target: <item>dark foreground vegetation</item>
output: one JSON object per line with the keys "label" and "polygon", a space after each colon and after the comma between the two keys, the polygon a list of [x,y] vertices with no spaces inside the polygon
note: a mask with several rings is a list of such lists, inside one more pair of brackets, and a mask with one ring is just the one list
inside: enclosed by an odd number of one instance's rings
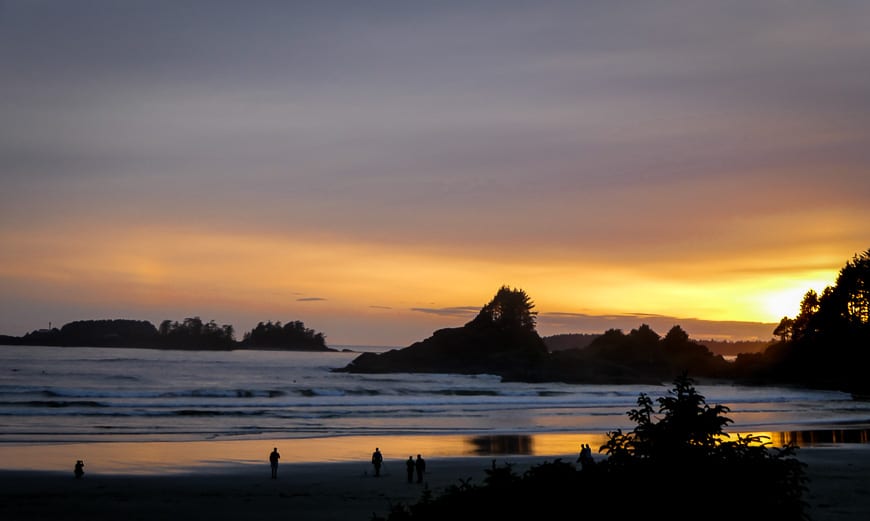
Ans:
{"label": "dark foreground vegetation", "polygon": [[260,323],[250,331],[245,333],[241,341],[236,341],[234,329],[232,325],[218,325],[214,321],[204,322],[198,317],[185,318],[182,322],[164,320],[157,328],[150,321],[118,319],[74,321],[61,327],[35,331],[20,337],[0,336],[0,343],[7,345],[60,346],[81,347],[122,347],[209,350],[252,349],[331,350],[326,346],[324,334],[305,327],[301,321]]}
{"label": "dark foreground vegetation", "polygon": [[796,458],[797,447],[772,448],[763,437],[751,436],[730,438],[725,431],[729,408],[719,405],[709,406],[695,389],[693,380],[683,374],[675,379],[673,389],[655,405],[648,396],[640,394],[637,408],[627,412],[636,426],[631,432],[608,432],[608,441],[599,450],[607,459],[579,464],[557,460],[534,466],[521,475],[515,473],[510,464],[489,469],[484,484],[461,481],[436,498],[427,490],[415,505],[395,505],[386,518],[373,516],[373,521],[450,520],[491,519],[495,520],[582,519],[598,520],[651,519],[722,521],[739,519],[758,520],[807,520],[803,495],[806,491],[805,465]]}
{"label": "dark foreground vegetation", "polygon": [[866,376],[870,361],[870,254],[869,250],[847,262],[840,272],[835,286],[826,288],[820,296],[809,290],[802,303],[800,313],[795,319],[784,318],[774,332],[781,339],[760,353],[741,353],[733,363],[710,351],[707,346],[695,341],[677,324],[662,337],[645,324],[627,333],[614,328],[594,337],[579,339],[583,346],[551,351],[535,329],[536,315],[533,302],[524,291],[503,286],[473,320],[461,327],[437,330],[428,338],[404,348],[381,353],[363,353],[339,371],[366,373],[423,372],[476,374],[485,373],[500,375],[504,380],[536,382],[550,381],[609,384],[666,382],[685,371],[698,378],[730,380],[741,383],[778,384],[835,389],[870,396],[870,379]]}

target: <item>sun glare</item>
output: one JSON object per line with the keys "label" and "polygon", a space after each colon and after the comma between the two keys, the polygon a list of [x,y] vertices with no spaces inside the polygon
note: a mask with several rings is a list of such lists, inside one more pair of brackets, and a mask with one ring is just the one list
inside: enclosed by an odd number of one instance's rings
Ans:
{"label": "sun glare", "polygon": [[763,299],[763,308],[769,319],[788,317],[793,317],[797,315],[802,297],[806,290],[789,289],[789,290],[778,291],[769,293]]}
{"label": "sun glare", "polygon": [[831,284],[830,280],[817,279],[810,281],[803,281],[790,287],[770,291],[764,294],[761,298],[763,310],[767,315],[767,319],[777,321],[784,317],[794,318],[799,312],[801,302],[806,292],[812,289],[819,292],[825,287]]}

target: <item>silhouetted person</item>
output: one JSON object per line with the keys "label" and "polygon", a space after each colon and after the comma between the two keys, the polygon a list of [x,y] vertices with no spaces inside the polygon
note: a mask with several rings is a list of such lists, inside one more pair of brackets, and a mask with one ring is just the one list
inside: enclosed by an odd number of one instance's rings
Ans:
{"label": "silhouetted person", "polygon": [[371,461],[373,466],[374,466],[375,476],[376,477],[380,476],[380,472],[383,462],[383,458],[382,454],[377,447],[372,455]]}
{"label": "silhouetted person", "polygon": [[580,463],[582,468],[587,468],[594,464],[594,460],[592,456],[591,447],[587,444],[582,444],[580,453],[577,461]]}
{"label": "silhouetted person", "polygon": [[412,484],[415,470],[415,462],[413,456],[409,456],[408,460],[406,462],[407,482]]}
{"label": "silhouetted person", "polygon": [[275,447],[271,453],[270,452],[269,459],[271,467],[271,479],[277,479],[278,464],[280,457],[279,453]]}
{"label": "silhouetted person", "polygon": [[417,483],[422,483],[423,474],[425,473],[426,465],[425,460],[418,453],[415,463],[415,467],[417,479]]}
{"label": "silhouetted person", "polygon": [[82,460],[78,460],[75,465],[74,470],[74,472],[75,478],[79,479],[83,476],[84,472],[83,470],[84,464]]}

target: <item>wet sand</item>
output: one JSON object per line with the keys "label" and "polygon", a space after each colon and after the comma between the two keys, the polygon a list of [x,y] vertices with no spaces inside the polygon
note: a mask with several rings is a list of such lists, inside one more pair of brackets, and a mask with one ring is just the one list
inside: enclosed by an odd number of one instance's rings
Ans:
{"label": "wet sand", "polygon": [[[28,471],[0,471],[0,518],[8,521],[73,519],[102,520],[152,520],[196,519],[225,520],[291,519],[297,521],[348,520],[367,521],[375,514],[386,516],[392,505],[399,503],[411,504],[420,499],[424,485],[437,495],[448,486],[458,484],[460,479],[481,483],[493,459],[488,457],[428,459],[424,484],[407,483],[403,459],[387,459],[381,477],[373,477],[371,465],[364,463],[281,463],[277,480],[271,480],[269,464],[228,467],[210,467],[202,471],[152,475],[96,474],[87,472],[81,480],[74,479],[71,468],[65,472]],[[797,458],[807,464],[808,492],[804,497],[810,505],[809,514],[814,521],[870,520],[870,449],[865,444],[836,447],[799,449]],[[497,463],[511,462],[519,474],[530,466],[556,458],[522,456],[497,458]],[[565,455],[564,460],[573,461],[574,455]],[[567,506],[577,498],[566,498]],[[753,484],[760,491],[765,484]]]}

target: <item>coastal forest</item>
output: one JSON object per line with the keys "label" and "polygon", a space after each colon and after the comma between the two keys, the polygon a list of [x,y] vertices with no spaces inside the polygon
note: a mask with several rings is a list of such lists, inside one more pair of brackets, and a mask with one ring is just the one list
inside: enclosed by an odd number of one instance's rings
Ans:
{"label": "coastal forest", "polygon": [[191,317],[180,321],[163,320],[157,328],[150,321],[121,319],[75,321],[58,328],[34,331],[21,337],[0,336],[0,343],[7,345],[58,346],[79,347],[124,347],[201,350],[271,349],[334,351],[326,345],[326,335],[306,327],[302,321],[276,322],[259,322],[257,326],[244,334],[242,340],[236,341],[233,325],[219,325],[214,321],[204,322],[200,317]]}

